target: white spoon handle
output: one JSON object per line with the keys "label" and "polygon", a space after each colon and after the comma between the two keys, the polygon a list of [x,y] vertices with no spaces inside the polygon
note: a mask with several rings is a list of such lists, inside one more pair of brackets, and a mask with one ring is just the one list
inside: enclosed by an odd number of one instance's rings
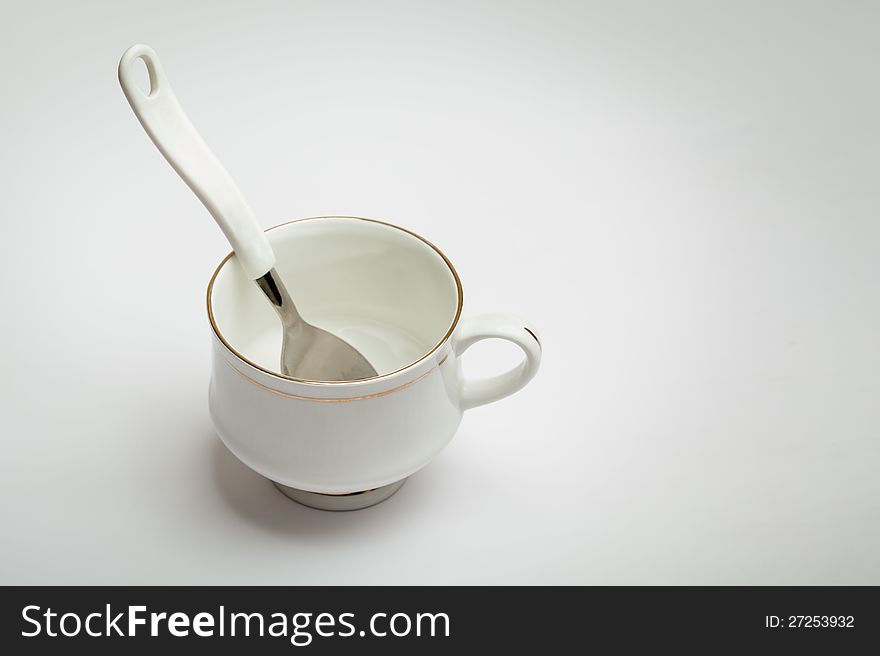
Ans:
{"label": "white spoon handle", "polygon": [[[156,54],[149,46],[139,44],[131,47],[123,55],[118,66],[118,76],[123,92],[143,127],[165,158],[206,207],[222,230],[233,248],[246,275],[253,279],[261,277],[274,267],[275,257],[267,237],[260,227],[234,181],[193,126],[178,102],[166,77]],[[134,65],[137,59],[142,59],[146,65],[150,82],[150,95],[145,94],[136,83]]]}

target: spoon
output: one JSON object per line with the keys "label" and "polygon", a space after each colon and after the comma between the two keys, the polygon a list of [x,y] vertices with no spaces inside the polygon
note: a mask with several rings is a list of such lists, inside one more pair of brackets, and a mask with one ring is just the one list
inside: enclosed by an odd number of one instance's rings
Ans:
{"label": "spoon", "polygon": [[[374,377],[379,375],[362,354],[345,341],[329,332],[309,323],[302,318],[275,268],[276,258],[269,241],[233,180],[193,126],[178,102],[153,49],[141,44],[130,47],[123,55],[118,66],[119,82],[128,101],[141,124],[161,153],[209,211],[229,241],[245,274],[258,285],[279,315],[282,325],[281,373],[286,376],[308,381],[346,381]],[[138,59],[143,59],[149,75],[150,91],[145,94],[138,85],[133,64]]]}

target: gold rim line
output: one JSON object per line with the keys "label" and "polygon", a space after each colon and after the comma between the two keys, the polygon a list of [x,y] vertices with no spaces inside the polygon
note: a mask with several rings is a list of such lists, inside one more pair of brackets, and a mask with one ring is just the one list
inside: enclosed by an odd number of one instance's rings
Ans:
{"label": "gold rim line", "polygon": [[[414,232],[393,224],[371,218],[348,216],[318,216],[288,221],[268,228],[266,232],[289,225],[306,221],[328,219],[340,219],[364,221],[396,229],[418,239],[437,253],[442,259],[452,274],[456,284],[458,300],[455,316],[448,330],[438,343],[420,358],[392,372],[365,379],[354,381],[321,381],[295,378],[283,375],[265,368],[250,360],[236,350],[224,337],[218,327],[214,316],[212,304],[212,293],[215,282],[222,268],[235,255],[234,250],[226,255],[216,268],[209,282],[206,293],[207,310],[212,330],[226,349],[236,357],[259,371],[278,379],[310,385],[358,385],[378,381],[402,372],[424,361],[441,347],[452,334],[457,326],[461,316],[463,305],[463,286],[455,268],[449,259],[436,245]],[[313,397],[300,397],[308,400]]]}
{"label": "gold rim line", "polygon": [[535,340],[539,347],[539,349],[542,349],[542,345],[541,342],[537,336],[532,330],[525,326],[524,325],[524,330]]}
{"label": "gold rim line", "polygon": [[339,403],[372,399],[386,396],[405,389],[423,380],[435,371],[439,370],[440,366],[446,361],[448,355],[426,372],[415,379],[393,389],[368,395],[336,399],[330,398],[311,397],[298,395],[277,390],[265,385],[243,373],[227,360],[224,357],[222,361],[246,381],[262,389],[282,397],[304,401],[309,401],[323,403]]}

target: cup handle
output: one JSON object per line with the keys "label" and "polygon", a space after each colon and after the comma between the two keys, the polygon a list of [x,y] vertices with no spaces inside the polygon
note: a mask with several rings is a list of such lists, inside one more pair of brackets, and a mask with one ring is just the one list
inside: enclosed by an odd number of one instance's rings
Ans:
{"label": "cup handle", "polygon": [[462,378],[460,384],[460,399],[462,411],[495,401],[512,394],[520,389],[533,378],[539,367],[542,350],[536,330],[518,318],[509,315],[497,314],[489,314],[462,319],[454,343],[455,354],[459,356],[475,343],[485,339],[502,339],[512,342],[521,348],[525,356],[519,365],[504,373],[487,378],[477,379]]}

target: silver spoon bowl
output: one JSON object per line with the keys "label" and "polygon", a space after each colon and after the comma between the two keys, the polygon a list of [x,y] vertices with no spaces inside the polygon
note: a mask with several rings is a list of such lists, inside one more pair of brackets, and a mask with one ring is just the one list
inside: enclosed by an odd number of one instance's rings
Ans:
{"label": "silver spoon bowl", "polygon": [[363,355],[347,342],[327,331],[307,322],[302,318],[274,268],[255,281],[278,312],[282,325],[281,371],[285,376],[307,380],[340,381],[370,378],[379,375]]}

